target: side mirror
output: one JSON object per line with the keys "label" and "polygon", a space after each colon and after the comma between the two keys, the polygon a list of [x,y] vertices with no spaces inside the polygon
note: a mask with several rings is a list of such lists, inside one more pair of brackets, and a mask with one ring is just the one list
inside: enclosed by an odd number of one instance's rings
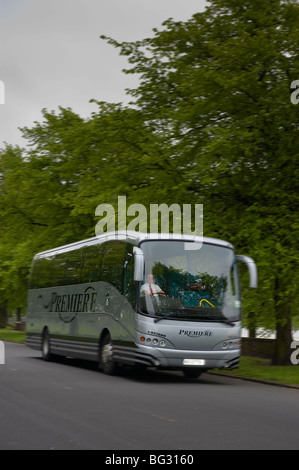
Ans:
{"label": "side mirror", "polygon": [[134,280],[137,281],[141,281],[143,280],[144,270],[144,255],[142,250],[138,247],[134,247],[133,251],[134,253]]}
{"label": "side mirror", "polygon": [[252,288],[257,288],[258,282],[258,278],[256,265],[253,259],[247,256],[241,255],[236,255],[236,260],[245,263],[247,266],[249,271],[250,281],[250,282],[249,286]]}

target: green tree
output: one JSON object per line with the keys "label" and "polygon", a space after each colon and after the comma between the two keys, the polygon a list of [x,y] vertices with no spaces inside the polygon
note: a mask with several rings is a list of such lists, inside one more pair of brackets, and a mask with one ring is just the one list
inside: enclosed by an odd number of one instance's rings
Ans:
{"label": "green tree", "polygon": [[128,204],[150,200],[150,192],[151,184],[155,184],[155,198],[160,191],[165,197],[169,174],[172,170],[167,162],[167,152],[163,147],[161,137],[155,135],[145,123],[140,112],[118,104],[96,103],[98,109],[89,119],[83,119],[70,109],[59,108],[58,112],[43,110],[43,122],[38,122],[31,128],[23,128],[23,134],[29,143],[25,150],[7,145],[0,153],[0,210],[2,222],[0,232],[0,313],[5,323],[8,310],[25,307],[29,269],[33,255],[40,251],[89,237],[94,235],[96,222],[95,209],[101,203],[109,203],[117,206],[118,195],[125,195],[128,199]]}
{"label": "green tree", "polygon": [[276,348],[273,364],[289,363],[291,336],[291,317],[298,312],[298,199],[298,188],[299,108],[290,103],[291,82],[299,77],[299,9],[296,0],[267,0],[260,2],[229,0],[212,0],[205,12],[196,14],[188,22],[165,21],[163,30],[154,30],[154,36],[134,43],[120,43],[108,37],[108,42],[119,48],[122,55],[126,55],[131,66],[127,73],[140,73],[140,86],[131,92],[136,106],[157,134],[163,134],[182,179],[182,193],[188,198],[204,203],[204,229],[206,235],[215,235],[232,240],[238,250],[245,251],[257,260],[260,280],[259,290],[249,303],[255,310],[257,320],[271,316],[277,332]]}
{"label": "green tree", "polygon": [[26,298],[26,284],[30,262],[27,249],[28,239],[28,230],[26,230],[26,225],[31,223],[31,216],[23,202],[23,194],[24,186],[22,183],[30,176],[26,171],[26,165],[22,157],[22,153],[21,149],[7,146],[6,150],[1,152],[0,157],[0,209],[1,217],[0,240],[0,314],[2,327],[6,325],[8,312],[16,308],[24,306]]}
{"label": "green tree", "polygon": [[45,122],[41,124],[37,124],[32,130],[24,129],[24,133],[31,143],[31,148],[26,150],[7,145],[0,153],[0,208],[1,218],[0,241],[0,303],[3,307],[2,312],[25,308],[29,270],[33,255],[38,251],[69,242],[85,230],[83,217],[78,221],[71,214],[71,195],[75,177],[75,167],[69,169],[71,157],[66,157],[68,149],[66,136],[64,143],[60,142],[60,147],[53,144],[58,142],[59,125],[64,127],[64,132],[67,137],[71,126],[74,137],[79,124],[83,120],[67,109],[60,112],[64,118],[55,120],[54,114],[44,112]]}

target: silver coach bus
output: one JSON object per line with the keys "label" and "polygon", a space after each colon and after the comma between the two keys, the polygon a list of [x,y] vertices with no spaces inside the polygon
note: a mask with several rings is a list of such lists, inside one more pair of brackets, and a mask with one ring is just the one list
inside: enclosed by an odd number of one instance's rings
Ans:
{"label": "silver coach bus", "polygon": [[[137,232],[113,232],[40,253],[34,257],[31,270],[28,299],[26,344],[35,349],[41,350],[43,358],[48,361],[55,355],[75,357],[98,361],[100,369],[106,374],[115,374],[121,365],[140,366],[182,371],[186,377],[196,378],[204,371],[213,368],[238,368],[241,347],[241,304],[237,264],[239,260],[248,264],[251,287],[256,287],[257,275],[254,261],[246,256],[236,256],[232,244],[218,239],[168,234],[145,234]],[[202,245],[200,249],[186,249],[185,243],[196,243],[200,241]]]}

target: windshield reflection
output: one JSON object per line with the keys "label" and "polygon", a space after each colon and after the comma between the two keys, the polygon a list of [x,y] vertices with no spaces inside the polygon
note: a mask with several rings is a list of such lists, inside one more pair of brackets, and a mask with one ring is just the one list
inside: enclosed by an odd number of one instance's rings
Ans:
{"label": "windshield reflection", "polygon": [[162,319],[181,319],[199,321],[236,321],[240,319],[240,308],[238,276],[234,253],[230,248],[205,243],[199,250],[184,250],[184,242],[178,241],[144,241],[141,246],[145,259],[145,276],[144,281],[140,283],[139,290],[138,310],[141,313]]}

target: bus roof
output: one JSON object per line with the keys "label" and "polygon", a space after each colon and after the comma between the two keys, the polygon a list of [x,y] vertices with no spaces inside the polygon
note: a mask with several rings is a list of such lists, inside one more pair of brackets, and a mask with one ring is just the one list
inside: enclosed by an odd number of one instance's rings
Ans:
{"label": "bus roof", "polygon": [[102,235],[79,241],[47,250],[36,254],[34,258],[40,258],[54,255],[60,253],[71,251],[89,246],[98,245],[108,241],[119,240],[125,241],[135,246],[139,246],[144,241],[149,240],[153,240],[157,241],[162,240],[192,242],[211,244],[233,249],[233,245],[226,241],[220,239],[208,237],[201,237],[193,235],[176,234],[166,233],[146,233],[134,231],[117,231],[113,232],[107,232]]}

